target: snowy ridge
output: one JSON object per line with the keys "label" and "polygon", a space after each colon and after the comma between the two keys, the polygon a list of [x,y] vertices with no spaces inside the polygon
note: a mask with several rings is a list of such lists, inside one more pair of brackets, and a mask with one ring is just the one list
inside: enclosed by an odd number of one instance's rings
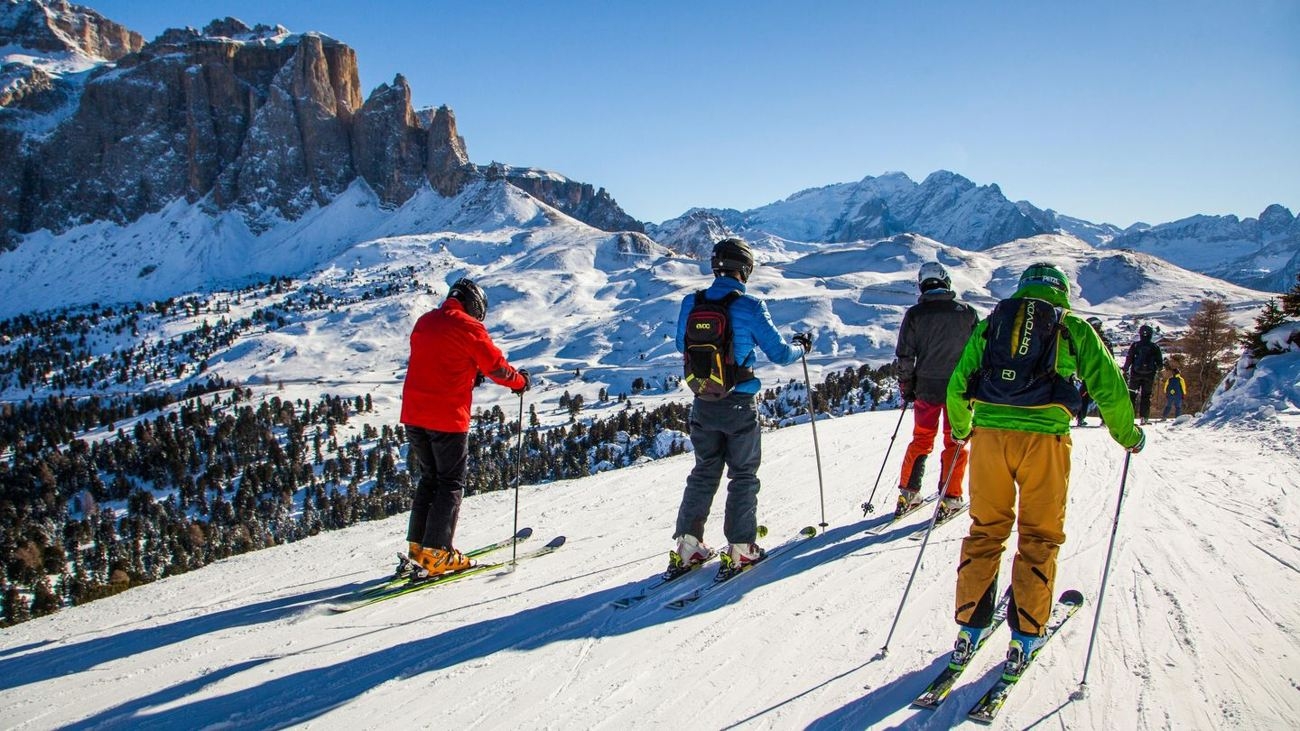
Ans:
{"label": "snowy ridge", "polygon": [[[948,525],[933,537],[887,659],[875,661],[918,546],[901,538],[916,529],[919,518],[877,537],[862,532],[885,518],[861,519],[865,467],[880,459],[896,419],[892,411],[825,420],[819,426],[830,529],[685,613],[663,611],[657,602],[620,612],[607,605],[662,568],[689,456],[673,458],[584,479],[522,489],[520,519],[541,537],[568,535],[565,549],[506,574],[470,580],[337,617],[323,610],[330,600],[379,579],[404,537],[405,515],[230,559],[0,633],[0,715],[18,728],[282,727],[314,722],[329,727],[368,727],[419,722],[442,728],[608,728],[692,726],[710,728],[923,728],[954,725],[996,674],[997,650],[983,652],[946,704],[933,713],[906,707],[944,661],[955,631],[951,623],[953,571],[966,521]],[[1020,729],[1042,723],[1074,729],[1285,728],[1300,711],[1291,659],[1300,653],[1300,584],[1295,581],[1300,524],[1300,449],[1293,438],[1300,408],[1283,406],[1251,424],[1195,424],[1186,419],[1152,426],[1148,448],[1133,460],[1087,700],[1070,702],[1086,652],[1124,454],[1101,429],[1076,430],[1070,502],[1057,586],[1082,590],[1089,603],[1022,682],[999,724]],[[772,528],[772,544],[820,517],[810,433],[803,425],[765,434],[760,519]],[[458,541],[468,548],[510,533],[512,495],[495,492],[466,499]],[[1300,380],[1300,364],[1279,355],[1274,378]],[[705,539],[721,542],[720,500]],[[751,691],[719,692],[740,678]],[[886,472],[897,471],[901,450],[893,450]],[[1252,399],[1236,408],[1256,411],[1265,403]],[[990,642],[999,649],[1008,638],[1005,629]]]}

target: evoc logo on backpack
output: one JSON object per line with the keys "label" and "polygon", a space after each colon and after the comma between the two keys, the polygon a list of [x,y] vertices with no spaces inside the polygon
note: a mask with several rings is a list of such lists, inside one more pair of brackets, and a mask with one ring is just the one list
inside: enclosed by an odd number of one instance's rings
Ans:
{"label": "evoc logo on backpack", "polygon": [[1064,338],[1069,344],[1069,334],[1062,323],[1064,312],[1045,301],[1028,298],[1012,298],[1001,301],[989,317],[985,333],[986,342],[980,368],[973,379],[968,395],[979,401],[995,404],[1026,407],[1060,404],[1075,412],[1081,404],[1077,390],[1056,371],[1058,341]]}
{"label": "evoc logo on backpack", "polygon": [[739,382],[752,377],[752,369],[738,367],[734,359],[733,333],[729,315],[730,305],[742,295],[739,291],[731,291],[722,300],[713,301],[706,299],[704,291],[697,291],[692,309],[687,317],[684,339],[684,380],[696,397],[708,400],[719,400],[728,396]]}

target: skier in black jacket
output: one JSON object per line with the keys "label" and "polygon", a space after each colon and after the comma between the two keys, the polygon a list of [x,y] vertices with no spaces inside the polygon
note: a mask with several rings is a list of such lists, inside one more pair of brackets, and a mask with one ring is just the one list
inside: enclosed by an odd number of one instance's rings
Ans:
{"label": "skier in black jacket", "polygon": [[944,448],[941,454],[940,480],[949,473],[949,468],[956,459],[943,500],[942,512],[951,512],[961,507],[967,452],[952,440],[946,412],[946,397],[948,380],[979,318],[972,307],[956,300],[948,271],[939,262],[926,262],[918,271],[918,285],[921,292],[917,304],[908,309],[904,316],[896,348],[896,371],[902,397],[906,403],[914,403],[914,427],[912,440],[905,455],[899,480],[900,494],[895,513],[900,514],[922,500],[920,492],[927,458],[933,449],[939,427],[940,415],[944,415]]}
{"label": "skier in black jacket", "polygon": [[1153,331],[1151,325],[1142,325],[1139,329],[1139,339],[1130,346],[1122,371],[1128,380],[1130,391],[1136,391],[1136,405],[1141,424],[1145,425],[1149,422],[1150,403],[1156,375],[1163,367],[1163,355],[1159,346],[1152,341]]}

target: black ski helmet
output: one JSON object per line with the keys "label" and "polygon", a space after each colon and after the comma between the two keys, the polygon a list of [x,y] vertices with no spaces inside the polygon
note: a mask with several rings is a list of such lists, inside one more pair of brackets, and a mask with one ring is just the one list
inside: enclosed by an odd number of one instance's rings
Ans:
{"label": "black ski helmet", "polygon": [[1143,340],[1150,340],[1153,335],[1153,328],[1149,325],[1143,324],[1139,329],[1139,337]]}
{"label": "black ski helmet", "polygon": [[747,282],[754,266],[754,260],[751,248],[744,240],[737,238],[726,238],[717,242],[713,248],[711,259],[711,268],[715,276],[721,276],[723,272],[733,271],[739,273],[741,282]]}
{"label": "black ski helmet", "polygon": [[488,303],[485,293],[476,283],[467,278],[460,278],[452,286],[448,293],[448,299],[454,298],[459,301],[470,315],[480,321],[485,319]]}
{"label": "black ski helmet", "polygon": [[924,292],[935,289],[951,289],[951,278],[945,267],[937,261],[923,263],[918,272],[917,278],[920,291]]}

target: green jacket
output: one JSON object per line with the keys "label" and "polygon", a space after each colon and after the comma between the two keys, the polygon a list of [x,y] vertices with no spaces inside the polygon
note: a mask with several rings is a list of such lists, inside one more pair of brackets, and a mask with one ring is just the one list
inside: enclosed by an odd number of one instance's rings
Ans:
{"label": "green jacket", "polygon": [[[1062,322],[1071,342],[1058,341],[1056,371],[1065,379],[1077,374],[1087,385],[1089,393],[1096,402],[1113,439],[1126,448],[1136,445],[1142,436],[1134,424],[1134,414],[1127,386],[1119,367],[1106,349],[1096,331],[1083,319],[1068,311],[1069,303],[1065,294],[1046,285],[1030,284],[1020,288],[1013,296],[1040,299],[1065,309]],[[947,412],[953,439],[968,439],[973,426],[1060,435],[1068,434],[1073,417],[1065,406],[1058,404],[1036,407],[1016,407],[975,401],[966,397],[970,379],[980,366],[985,348],[988,319],[980,322],[968,340],[948,384],[947,395]]]}

